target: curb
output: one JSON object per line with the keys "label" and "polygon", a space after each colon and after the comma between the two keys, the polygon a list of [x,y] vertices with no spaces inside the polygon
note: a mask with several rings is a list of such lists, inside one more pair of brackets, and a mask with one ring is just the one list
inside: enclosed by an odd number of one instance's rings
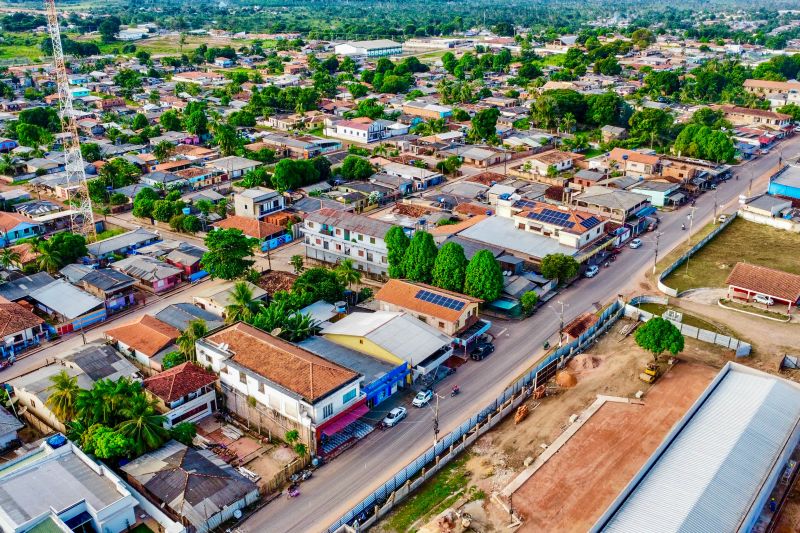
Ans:
{"label": "curb", "polygon": [[790,316],[785,320],[775,318],[752,312],[747,311],[724,305],[719,299],[717,302],[718,306],[723,308],[744,314],[760,318],[774,321],[782,323],[789,323],[792,321],[792,317]]}

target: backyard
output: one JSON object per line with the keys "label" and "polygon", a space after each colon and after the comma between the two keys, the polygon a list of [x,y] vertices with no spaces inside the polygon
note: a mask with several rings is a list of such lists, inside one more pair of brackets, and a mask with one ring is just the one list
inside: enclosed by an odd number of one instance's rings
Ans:
{"label": "backyard", "polygon": [[[795,274],[800,274],[800,265],[795,254],[787,251],[800,249],[800,235],[740,219],[736,219],[714,239],[692,256],[687,265],[680,266],[663,281],[666,285],[680,292],[690,289],[709,287],[725,287],[725,281],[737,261],[760,265]],[[668,259],[674,261],[680,254]],[[696,242],[700,237],[696,236],[692,239]],[[670,263],[665,260],[664,267]]]}

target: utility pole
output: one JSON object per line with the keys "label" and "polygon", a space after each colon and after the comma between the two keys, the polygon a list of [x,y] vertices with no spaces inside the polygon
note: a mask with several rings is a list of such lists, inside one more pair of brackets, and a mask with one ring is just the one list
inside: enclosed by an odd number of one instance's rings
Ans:
{"label": "utility pole", "polygon": [[563,346],[563,340],[564,318],[564,311],[565,307],[569,307],[569,305],[564,303],[560,300],[555,303],[560,305],[560,311],[556,311],[552,306],[548,306],[559,316],[559,347]]}
{"label": "utility pole", "polygon": [[437,393],[433,393],[436,398],[436,403],[434,409],[433,427],[434,439],[434,447],[438,443],[439,425],[439,403],[440,395]]}
{"label": "utility pole", "polygon": [[717,210],[718,206],[717,195],[717,190],[715,187],[714,192],[714,199],[713,220],[713,224],[716,225],[717,221]]}
{"label": "utility pole", "polygon": [[[696,207],[692,207],[691,212],[689,216],[690,220],[690,224],[689,231],[687,239],[690,249],[691,247],[691,240],[693,224]],[[688,276],[689,264],[690,256],[687,256],[686,265],[686,272]]]}
{"label": "utility pole", "polygon": [[657,232],[655,236],[655,251],[653,265],[653,275],[657,274],[656,273],[656,267],[658,259],[658,255],[659,245],[660,236],[663,235],[663,232]]}

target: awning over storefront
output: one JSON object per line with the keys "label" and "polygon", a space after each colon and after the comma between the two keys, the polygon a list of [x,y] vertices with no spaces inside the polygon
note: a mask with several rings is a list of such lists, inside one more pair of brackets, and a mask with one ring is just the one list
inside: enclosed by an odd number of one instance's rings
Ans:
{"label": "awning over storefront", "polygon": [[645,217],[657,211],[656,207],[655,207],[651,205],[649,206],[644,207],[635,213],[634,214],[635,217],[641,218]]}
{"label": "awning over storefront", "polygon": [[366,403],[366,397],[349,409],[339,414],[317,427],[317,436],[325,435],[332,436],[363,416],[370,410]]}
{"label": "awning over storefront", "polygon": [[456,337],[453,342],[457,345],[466,346],[490,329],[491,325],[490,321],[479,319],[476,323],[472,325]]}
{"label": "awning over storefront", "polygon": [[672,203],[677,204],[681,202],[685,199],[685,195],[681,193],[675,193],[673,194],[668,196],[667,199],[672,202]]}

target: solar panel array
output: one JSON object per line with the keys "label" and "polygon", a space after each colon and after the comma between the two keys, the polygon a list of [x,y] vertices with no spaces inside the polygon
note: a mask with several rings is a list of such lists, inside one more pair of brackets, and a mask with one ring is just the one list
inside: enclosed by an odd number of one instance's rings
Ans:
{"label": "solar panel array", "polygon": [[516,201],[513,205],[514,207],[523,208],[532,208],[536,207],[537,203],[537,202],[529,200],[521,199]]}
{"label": "solar panel array", "polygon": [[416,293],[415,298],[425,302],[432,303],[439,306],[458,311],[462,310],[465,305],[464,302],[445,296],[433,293],[427,290],[421,289]]}
{"label": "solar panel array", "polygon": [[527,214],[527,218],[555,225],[566,228],[571,228],[575,226],[575,223],[569,220],[571,216],[569,212],[558,211],[550,209],[544,209],[537,212],[531,212]]}
{"label": "solar panel array", "polygon": [[582,221],[582,225],[587,229],[590,229],[600,224],[602,222],[598,218],[594,216],[590,216]]}

